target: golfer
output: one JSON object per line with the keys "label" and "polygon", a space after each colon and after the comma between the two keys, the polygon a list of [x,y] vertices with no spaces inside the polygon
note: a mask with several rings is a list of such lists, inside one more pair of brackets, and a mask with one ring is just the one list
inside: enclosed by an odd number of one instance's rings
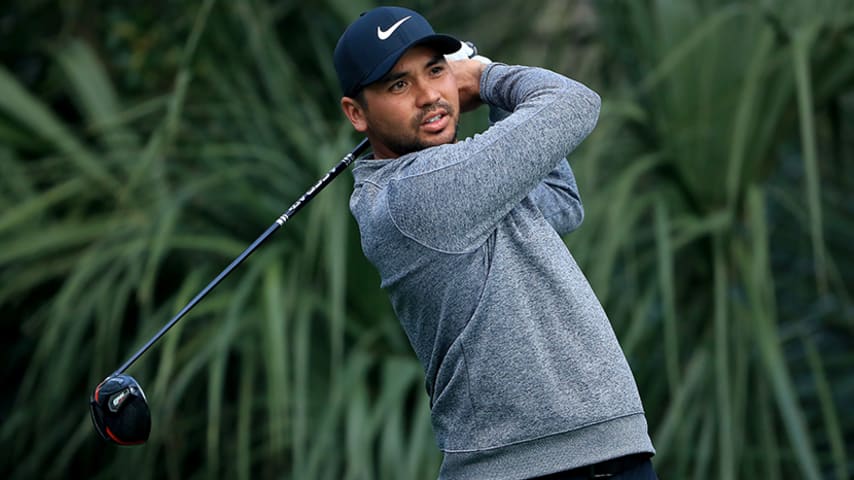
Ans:
{"label": "golfer", "polygon": [[[462,49],[459,40],[439,34],[416,12],[398,7],[380,7],[363,14],[343,33],[333,55],[342,93],[341,108],[355,129],[369,138],[373,154],[356,161],[350,208],[359,226],[363,251],[378,271],[384,288],[423,368],[435,436],[443,455],[440,479],[656,479],[650,460],[654,452],[634,377],[601,305],[562,239],[581,224],[584,211],[567,157],[596,126],[600,104],[599,95],[579,83],[544,69],[491,63],[483,58],[447,62],[444,56]],[[485,104],[491,108],[492,127],[472,138],[457,140],[459,114]]]}

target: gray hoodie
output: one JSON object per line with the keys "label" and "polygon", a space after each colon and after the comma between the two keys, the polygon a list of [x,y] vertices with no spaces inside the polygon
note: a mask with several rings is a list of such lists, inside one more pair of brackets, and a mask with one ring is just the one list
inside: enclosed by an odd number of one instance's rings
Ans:
{"label": "gray hoodie", "polygon": [[599,95],[579,83],[544,69],[490,64],[481,77],[481,99],[492,107],[513,112],[483,133],[456,143],[433,147],[393,159],[361,159],[356,162],[350,208],[359,225],[364,253],[379,271],[384,288],[423,368],[436,440],[444,455],[440,479],[520,479],[574,468],[633,453],[653,451],[635,381],[602,306],[560,236],[578,227],[584,215],[572,172],[565,158],[595,127],[600,105]]}

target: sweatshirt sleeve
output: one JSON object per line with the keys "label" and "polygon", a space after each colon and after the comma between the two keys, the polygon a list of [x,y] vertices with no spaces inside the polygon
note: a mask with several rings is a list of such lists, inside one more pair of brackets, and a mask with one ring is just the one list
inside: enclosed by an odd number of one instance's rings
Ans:
{"label": "sweatshirt sleeve", "polygon": [[513,113],[480,134],[460,142],[424,149],[410,158],[399,176],[388,184],[388,208],[393,220],[402,233],[429,247],[450,252],[460,252],[475,248],[483,242],[498,222],[530,193],[549,221],[558,220],[560,234],[572,223],[558,217],[576,217],[580,214],[550,212],[556,201],[578,197],[572,178],[572,188],[562,184],[557,191],[540,191],[564,182],[572,176],[565,159],[592,131],[598,118],[600,100],[597,94],[580,83],[545,69],[492,63],[486,67],[481,78],[481,96],[485,103]]}
{"label": "sweatshirt sleeve", "polygon": [[[558,163],[557,167],[541,182],[537,185],[530,195],[536,205],[549,223],[559,235],[565,235],[573,231],[580,226],[584,217],[583,205],[569,161],[565,160]],[[507,117],[512,113],[494,106],[489,106],[489,121],[491,126]]]}
{"label": "sweatshirt sleeve", "polygon": [[568,161],[564,159],[558,165],[531,193],[531,197],[546,219],[559,235],[565,235],[577,229],[583,221],[584,215],[583,206],[573,173]]}

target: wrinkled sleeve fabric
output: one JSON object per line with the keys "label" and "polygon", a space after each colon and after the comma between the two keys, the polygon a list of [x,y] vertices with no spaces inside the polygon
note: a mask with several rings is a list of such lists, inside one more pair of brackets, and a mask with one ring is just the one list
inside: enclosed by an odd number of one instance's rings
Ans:
{"label": "wrinkled sleeve fabric", "polygon": [[[584,215],[583,205],[571,166],[568,161],[564,160],[558,163],[557,167],[531,192],[531,197],[546,219],[559,235],[566,235],[579,227],[583,221]],[[491,105],[489,109],[489,121],[491,126],[507,117],[512,113]]]}

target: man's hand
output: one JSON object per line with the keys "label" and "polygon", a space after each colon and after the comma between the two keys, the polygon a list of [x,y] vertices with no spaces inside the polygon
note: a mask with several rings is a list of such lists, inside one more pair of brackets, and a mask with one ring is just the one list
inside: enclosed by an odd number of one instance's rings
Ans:
{"label": "man's hand", "polygon": [[456,79],[459,93],[460,111],[465,112],[471,111],[483,104],[480,95],[480,80],[486,65],[486,64],[478,60],[472,59],[450,61],[448,64]]}
{"label": "man's hand", "polygon": [[473,110],[482,104],[480,97],[480,78],[483,72],[485,65],[491,63],[491,59],[478,55],[477,49],[473,43],[469,42],[461,42],[461,47],[458,51],[451,54],[445,55],[451,69],[456,77],[458,85],[461,111],[465,112]]}

